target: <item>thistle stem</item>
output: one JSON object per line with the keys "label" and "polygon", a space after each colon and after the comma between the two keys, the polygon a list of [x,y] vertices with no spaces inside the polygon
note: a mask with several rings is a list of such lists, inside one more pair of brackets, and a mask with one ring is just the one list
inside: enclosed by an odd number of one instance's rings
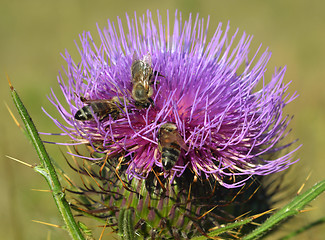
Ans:
{"label": "thistle stem", "polygon": [[269,231],[275,226],[285,219],[291,216],[293,216],[299,213],[302,209],[319,195],[323,192],[325,191],[325,180],[323,180],[315,185],[304,193],[295,197],[293,201],[286,205],[281,209],[274,214],[269,218],[260,226],[252,232],[244,237],[244,238],[241,239],[245,240],[256,239],[264,235]]}
{"label": "thistle stem", "polygon": [[83,240],[85,239],[82,234],[77,223],[76,222],[71,211],[69,204],[65,198],[65,194],[60,183],[54,167],[48,154],[43,143],[33,122],[27,110],[23,104],[18,94],[14,88],[9,81],[10,88],[12,97],[21,118],[25,126],[28,135],[40,159],[41,165],[34,167],[34,170],[42,175],[46,180],[51,190],[53,197],[63,219],[66,225],[67,229],[71,236],[75,240]]}

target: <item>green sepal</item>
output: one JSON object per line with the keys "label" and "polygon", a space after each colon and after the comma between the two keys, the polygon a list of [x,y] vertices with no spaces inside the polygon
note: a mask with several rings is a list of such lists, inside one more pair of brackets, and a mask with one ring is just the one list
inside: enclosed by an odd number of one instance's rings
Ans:
{"label": "green sepal", "polygon": [[135,232],[134,227],[133,214],[134,214],[133,210],[129,208],[130,209],[122,209],[119,211],[118,224],[119,231],[118,233],[123,240],[134,240],[135,238]]}

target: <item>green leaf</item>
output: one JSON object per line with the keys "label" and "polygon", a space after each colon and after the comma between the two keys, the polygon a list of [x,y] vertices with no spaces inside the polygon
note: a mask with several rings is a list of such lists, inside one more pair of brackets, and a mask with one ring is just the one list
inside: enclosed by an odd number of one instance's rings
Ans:
{"label": "green leaf", "polygon": [[[325,180],[324,180],[314,186],[303,194],[300,195],[294,198],[293,201],[288,204],[274,214],[269,218],[261,225],[253,231],[241,239],[245,240],[252,239],[257,239],[263,236],[269,231],[276,225],[287,218],[295,215],[301,212],[302,209],[314,199],[318,196],[325,191]],[[221,226],[219,228],[212,231],[208,234],[208,237],[215,237],[246,224],[253,222],[253,220],[264,214],[258,214],[260,215],[255,215],[236,222]],[[314,226],[325,222],[325,217],[315,222],[310,224],[305,227],[294,232],[282,239],[282,240],[291,238],[304,231]],[[195,240],[202,240],[208,238],[205,236],[199,236],[191,239]]]}
{"label": "green leaf", "polygon": [[273,228],[273,227],[289,217],[293,216],[299,213],[308,204],[323,192],[325,191],[325,179],[308,190],[304,193],[295,197],[292,202],[291,202],[278,211],[269,218],[260,226],[254,230],[254,231],[242,238],[243,240],[258,239],[264,235]]}
{"label": "green leaf", "polygon": [[[233,229],[239,228],[241,226],[249,223],[253,221],[257,217],[249,217],[242,220],[236,221],[236,222],[225,225],[222,225],[218,228],[217,229],[210,232],[209,232],[208,236],[212,238],[213,237],[218,236],[223,233],[225,233]],[[198,237],[193,237],[192,240],[204,240],[208,238],[205,236],[196,236]]]}

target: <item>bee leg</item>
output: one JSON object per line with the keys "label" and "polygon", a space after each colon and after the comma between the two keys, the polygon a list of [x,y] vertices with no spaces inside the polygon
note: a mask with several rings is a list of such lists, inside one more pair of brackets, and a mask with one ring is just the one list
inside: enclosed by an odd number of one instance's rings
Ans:
{"label": "bee leg", "polygon": [[[151,74],[150,78],[151,82],[150,83],[151,85],[154,84],[155,78],[157,76],[165,78],[166,77],[159,72],[158,71],[154,71],[153,74]],[[159,81],[155,81],[157,82],[158,85],[159,83]]]}
{"label": "bee leg", "polygon": [[148,108],[151,104],[150,103],[152,102],[148,101],[144,102],[135,101],[135,105],[137,109]]}
{"label": "bee leg", "polygon": [[148,98],[148,101],[144,102],[135,102],[135,106],[138,108],[147,108],[151,105],[153,108],[154,106],[154,102],[152,98]]}
{"label": "bee leg", "polygon": [[108,117],[108,119],[110,115],[113,120],[117,120],[120,116],[120,114],[118,113],[109,113],[107,114],[106,114],[103,116],[104,117],[99,120],[103,120],[103,119]]}
{"label": "bee leg", "polygon": [[166,77],[159,72],[158,71],[154,71],[153,75],[155,76],[164,77],[164,78]]}
{"label": "bee leg", "polygon": [[87,99],[85,97],[81,96],[80,95],[80,100],[83,102],[87,102]]}
{"label": "bee leg", "polygon": [[154,102],[152,98],[148,98],[149,101],[151,106],[154,107]]}
{"label": "bee leg", "polygon": [[[154,80],[151,80],[150,85],[153,85],[155,82]],[[160,83],[159,79],[158,81],[157,79],[156,84],[157,85],[161,84]]]}

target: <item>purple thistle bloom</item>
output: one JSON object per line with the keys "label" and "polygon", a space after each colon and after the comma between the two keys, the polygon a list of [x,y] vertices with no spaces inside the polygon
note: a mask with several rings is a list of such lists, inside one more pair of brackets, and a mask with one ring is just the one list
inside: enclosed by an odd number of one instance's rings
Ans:
{"label": "purple thistle bloom", "polygon": [[[60,103],[54,93],[50,99],[62,115],[64,123],[52,118],[58,127],[73,140],[73,144],[90,144],[96,153],[105,153],[106,157],[125,156],[129,158],[127,173],[129,177],[146,178],[151,170],[156,167],[167,176],[180,177],[187,167],[197,176],[205,178],[213,177],[222,185],[229,188],[242,186],[246,180],[255,175],[265,175],[284,170],[294,162],[292,155],[296,149],[282,156],[271,157],[272,154],[290,145],[279,145],[279,141],[286,137],[290,117],[282,115],[283,108],[297,96],[287,94],[288,84],[282,82],[286,68],[276,70],[270,81],[264,81],[264,75],[271,53],[266,51],[257,59],[257,52],[251,59],[247,58],[252,37],[243,33],[236,46],[234,43],[238,30],[229,40],[228,35],[229,25],[223,33],[220,23],[212,38],[207,40],[209,18],[207,24],[197,16],[193,22],[191,14],[187,21],[182,22],[182,15],[176,11],[174,25],[170,24],[169,16],[165,25],[158,12],[158,24],[155,23],[149,10],[145,15],[131,19],[126,14],[127,26],[126,32],[122,26],[122,20],[118,18],[117,26],[108,19],[108,28],[98,29],[101,41],[100,45],[96,46],[89,32],[84,33],[80,36],[81,46],[79,50],[82,61],[75,63],[67,51],[64,56],[68,66],[64,71],[68,79],[60,74],[58,78],[64,96],[68,104],[66,108]],[[152,105],[139,108],[132,97],[132,82],[131,67],[134,55],[142,59],[151,58],[153,71],[160,74],[153,74],[153,84]],[[175,123],[178,132],[186,146],[181,148],[179,158],[170,171],[164,170],[161,160],[161,153],[158,146],[158,130],[164,123]],[[114,97],[119,100],[113,103],[119,113],[117,117],[112,114],[97,116],[95,110],[89,108],[93,119],[89,121],[80,121],[75,118],[76,112],[84,107],[91,104],[90,100],[99,100],[110,101]],[[258,90],[257,85],[262,81],[262,87]]]}

